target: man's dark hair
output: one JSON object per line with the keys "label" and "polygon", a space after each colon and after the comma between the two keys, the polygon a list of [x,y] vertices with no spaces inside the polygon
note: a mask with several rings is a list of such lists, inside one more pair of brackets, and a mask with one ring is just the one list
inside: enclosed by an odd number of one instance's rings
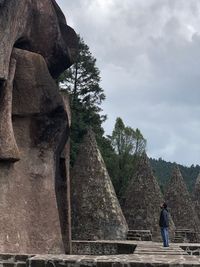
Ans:
{"label": "man's dark hair", "polygon": [[167,206],[167,205],[164,201],[163,206],[166,210]]}

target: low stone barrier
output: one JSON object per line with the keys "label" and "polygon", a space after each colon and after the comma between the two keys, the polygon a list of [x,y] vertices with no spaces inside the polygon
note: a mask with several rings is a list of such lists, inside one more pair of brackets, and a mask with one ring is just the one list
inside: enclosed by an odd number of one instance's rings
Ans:
{"label": "low stone barrier", "polygon": [[119,243],[109,242],[81,241],[73,241],[72,244],[72,254],[79,255],[108,255],[127,254],[133,254],[136,247],[136,245],[134,244]]}
{"label": "low stone barrier", "polygon": [[176,229],[175,231],[175,235],[174,242],[177,243],[198,243],[199,241],[199,233],[196,232],[190,229]]}

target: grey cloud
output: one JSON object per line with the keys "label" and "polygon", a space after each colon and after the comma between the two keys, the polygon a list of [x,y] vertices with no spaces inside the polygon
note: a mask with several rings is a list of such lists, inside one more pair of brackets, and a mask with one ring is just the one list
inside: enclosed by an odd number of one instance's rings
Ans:
{"label": "grey cloud", "polygon": [[162,157],[168,160],[175,161],[186,164],[200,163],[199,153],[200,149],[199,137],[200,133],[200,110],[199,106],[200,90],[200,0],[161,0],[77,0],[73,1],[57,0],[58,3],[66,14],[67,20],[81,35],[89,46],[93,54],[97,59],[97,64],[101,71],[102,82],[107,98],[103,106],[109,118],[105,125],[106,134],[110,134],[116,117],[120,116],[130,126],[140,128],[148,141],[148,154],[155,157]]}

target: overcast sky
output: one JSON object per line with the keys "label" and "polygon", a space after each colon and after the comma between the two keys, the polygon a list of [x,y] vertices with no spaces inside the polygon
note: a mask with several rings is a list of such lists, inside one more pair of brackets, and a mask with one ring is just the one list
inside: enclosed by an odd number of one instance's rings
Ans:
{"label": "overcast sky", "polygon": [[104,113],[108,115],[108,119],[104,126],[106,133],[110,135],[117,117],[121,117],[127,125],[141,130],[148,143],[147,152],[149,156],[156,158],[161,157],[166,160],[187,165],[200,164],[200,0],[72,0],[57,0],[66,17],[68,24],[74,28],[84,39],[97,61],[97,65],[101,72],[102,80],[101,84],[106,94],[106,100],[103,105]]}

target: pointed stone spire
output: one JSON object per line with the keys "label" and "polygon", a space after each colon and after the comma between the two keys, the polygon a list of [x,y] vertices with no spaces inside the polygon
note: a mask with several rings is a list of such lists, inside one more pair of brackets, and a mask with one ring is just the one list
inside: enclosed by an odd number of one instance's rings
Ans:
{"label": "pointed stone spire", "polygon": [[[138,162],[136,166],[134,174],[132,179],[125,194],[125,202],[123,206],[123,210],[130,230],[151,230],[154,241],[160,238],[159,216],[160,218],[160,206],[164,200],[160,188],[156,179],[153,174],[153,172],[148,158],[145,153]],[[170,217],[170,222],[172,233],[174,229],[174,225]]]}
{"label": "pointed stone spire", "polygon": [[171,214],[176,227],[176,228],[183,229],[188,229],[192,230],[196,232],[199,232],[200,228],[200,223],[197,216],[195,211],[194,206],[187,188],[180,171],[178,166],[176,164],[175,166],[172,175],[171,179],[167,187],[165,194],[165,198],[167,202],[171,209]]}
{"label": "pointed stone spire", "polygon": [[128,229],[127,224],[116,196],[115,191],[109,176],[104,162],[96,143],[95,136],[91,129],[88,131],[80,147],[76,162],[72,171],[71,179],[72,201],[72,239],[86,240],[111,239],[125,239]]}
{"label": "pointed stone spire", "polygon": [[198,176],[199,177],[197,177],[194,189],[194,194],[195,210],[196,211],[199,221],[200,219],[200,172]]}
{"label": "pointed stone spire", "polygon": [[195,184],[194,195],[195,193],[195,198],[199,200],[200,202],[200,172],[199,175],[197,177]]}

